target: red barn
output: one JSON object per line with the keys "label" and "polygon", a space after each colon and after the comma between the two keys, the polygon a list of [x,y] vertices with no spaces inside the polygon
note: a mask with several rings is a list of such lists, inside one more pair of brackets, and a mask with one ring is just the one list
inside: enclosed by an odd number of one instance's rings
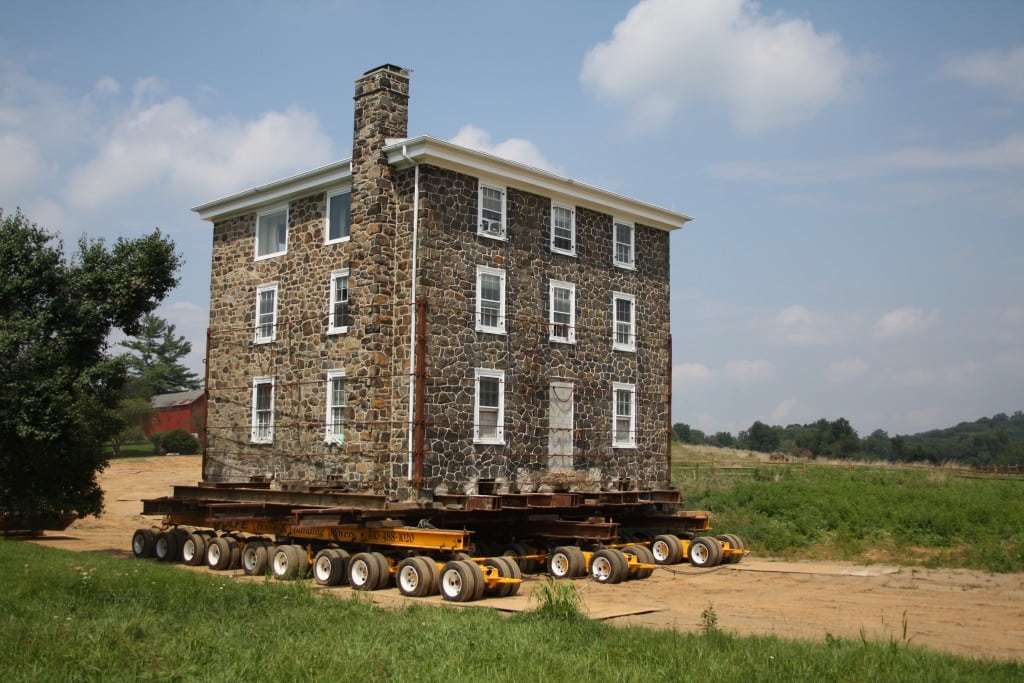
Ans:
{"label": "red barn", "polygon": [[164,394],[153,396],[151,402],[154,414],[146,431],[147,437],[154,433],[170,431],[179,428],[196,436],[201,443],[205,443],[206,409],[207,403],[205,389]]}

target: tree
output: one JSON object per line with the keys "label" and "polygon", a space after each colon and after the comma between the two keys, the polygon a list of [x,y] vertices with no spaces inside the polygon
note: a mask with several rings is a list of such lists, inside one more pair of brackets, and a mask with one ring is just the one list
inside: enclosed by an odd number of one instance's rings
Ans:
{"label": "tree", "polygon": [[772,452],[778,449],[780,442],[780,438],[777,430],[759,421],[755,421],[747,433],[749,442],[749,449],[761,452]]}
{"label": "tree", "polygon": [[690,426],[684,423],[679,422],[672,425],[673,440],[683,443],[688,443],[691,432]]}
{"label": "tree", "polygon": [[130,376],[141,379],[149,390],[149,396],[167,393],[197,389],[201,386],[197,375],[180,363],[181,359],[191,352],[191,344],[182,336],[175,336],[175,326],[159,316],[148,313],[143,316],[139,332],[135,337],[120,344],[136,353],[126,355]]}
{"label": "tree", "polygon": [[126,372],[125,359],[106,355],[108,334],[117,327],[131,336],[140,332],[140,317],[153,310],[177,283],[175,274],[181,262],[172,242],[158,231],[134,240],[119,238],[109,250],[103,240],[80,239],[76,255],[66,262],[61,242],[18,212],[6,217],[0,214],[0,405],[0,509],[27,516],[72,513],[94,516],[102,511],[102,492],[95,477],[106,465],[106,443],[121,425],[115,414]]}

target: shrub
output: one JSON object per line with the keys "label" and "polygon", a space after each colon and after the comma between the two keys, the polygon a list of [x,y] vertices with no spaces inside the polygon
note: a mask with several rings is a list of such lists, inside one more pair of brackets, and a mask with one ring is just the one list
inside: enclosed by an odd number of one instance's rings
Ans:
{"label": "shrub", "polygon": [[153,441],[156,453],[177,453],[186,455],[197,454],[200,448],[199,440],[194,436],[180,428],[166,432],[154,434],[149,438]]}

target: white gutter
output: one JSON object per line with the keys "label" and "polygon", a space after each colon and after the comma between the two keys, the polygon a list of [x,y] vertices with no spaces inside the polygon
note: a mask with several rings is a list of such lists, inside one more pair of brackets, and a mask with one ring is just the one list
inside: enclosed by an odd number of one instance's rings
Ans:
{"label": "white gutter", "polygon": [[416,307],[417,299],[418,215],[419,193],[419,164],[406,155],[406,150],[403,144],[402,156],[414,165],[414,187],[411,286],[411,304],[410,357],[409,365],[410,373],[408,408],[409,421],[407,439],[407,476],[411,481],[413,477],[414,463],[414,402],[416,379],[416,341],[418,320]]}

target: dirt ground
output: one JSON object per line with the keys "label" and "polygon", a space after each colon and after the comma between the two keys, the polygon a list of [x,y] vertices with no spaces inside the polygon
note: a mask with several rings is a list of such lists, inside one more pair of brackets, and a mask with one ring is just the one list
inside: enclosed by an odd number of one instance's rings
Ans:
{"label": "dirt ground", "polygon": [[[738,564],[700,570],[686,564],[657,569],[651,579],[607,586],[580,579],[575,582],[590,616],[616,623],[693,631],[701,629],[703,611],[712,609],[720,629],[739,634],[772,634],[782,637],[823,641],[827,634],[846,639],[890,640],[966,656],[1024,661],[1024,574],[988,574],[984,572],[822,562],[786,562],[750,555]],[[38,543],[68,550],[101,552],[128,557],[132,531],[159,521],[142,517],[140,499],[169,495],[173,484],[195,484],[202,476],[199,456],[167,456],[113,461],[100,478],[107,497],[104,516],[77,521],[64,532],[50,532]],[[544,579],[527,576],[519,596],[471,603],[508,611],[532,609],[531,591]],[[385,607],[408,601],[394,588],[372,593],[373,600]],[[346,588],[325,589],[343,595],[352,592]],[[441,604],[439,595],[424,600]]]}

